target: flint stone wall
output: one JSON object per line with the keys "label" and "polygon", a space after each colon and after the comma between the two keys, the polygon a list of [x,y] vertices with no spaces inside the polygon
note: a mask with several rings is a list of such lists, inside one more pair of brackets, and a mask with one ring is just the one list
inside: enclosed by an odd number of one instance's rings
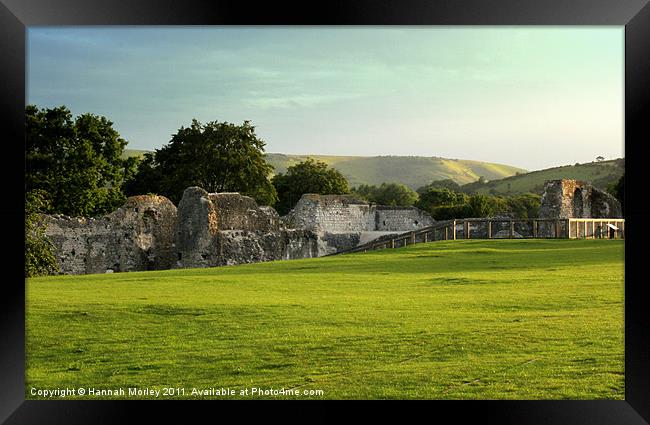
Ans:
{"label": "flint stone wall", "polygon": [[52,241],[61,272],[67,274],[86,274],[95,273],[170,269],[174,262],[173,243],[177,209],[167,198],[160,196],[144,195],[128,198],[123,206],[114,212],[99,218],[76,218],[60,215],[45,215],[46,235]]}
{"label": "flint stone wall", "polygon": [[197,267],[208,267],[265,261],[289,259],[318,257],[317,235],[312,232],[299,229],[279,229],[279,215],[271,207],[258,207],[252,198],[233,193],[211,194],[198,187],[190,187],[185,190],[178,208],[178,223],[176,239],[176,268]]}
{"label": "flint stone wall", "polygon": [[617,199],[608,193],[594,187],[589,183],[577,180],[567,179],[546,181],[541,201],[540,212],[540,218],[622,218],[621,206]]}
{"label": "flint stone wall", "polygon": [[434,224],[435,220],[427,213],[414,207],[396,207],[372,205],[364,201],[359,200],[350,195],[328,195],[304,194],[294,208],[283,220],[285,226],[291,228],[303,228],[319,232],[361,232],[376,231],[403,232],[423,228]]}
{"label": "flint stone wall", "polygon": [[259,207],[252,198],[234,193],[210,193],[198,187],[186,188],[177,209],[166,197],[148,195],[129,198],[123,206],[113,213],[94,219],[46,216],[46,234],[53,242],[62,273],[81,274],[194,267],[207,267],[276,260],[311,258],[349,249],[379,237],[416,229],[433,224],[433,219],[422,211],[412,208],[375,206],[346,195],[304,195],[290,215],[281,219],[272,207]]}

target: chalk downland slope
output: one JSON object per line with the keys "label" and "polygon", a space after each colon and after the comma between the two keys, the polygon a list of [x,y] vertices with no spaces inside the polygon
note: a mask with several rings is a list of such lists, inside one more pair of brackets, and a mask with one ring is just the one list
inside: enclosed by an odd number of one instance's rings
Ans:
{"label": "chalk downland slope", "polygon": [[270,153],[266,155],[268,162],[275,167],[275,173],[284,173],[288,167],[309,158],[322,161],[342,172],[348,180],[351,186],[357,186],[361,184],[379,185],[384,182],[398,182],[415,189],[425,185],[435,180],[452,179],[460,184],[464,184],[476,181],[482,176],[489,180],[502,178],[513,175],[518,172],[523,173],[527,170],[507,165],[468,160],[412,156],[380,156],[374,157],[350,156],[292,155]]}
{"label": "chalk downland slope", "polygon": [[606,191],[608,186],[618,181],[624,172],[624,158],[613,160],[563,166],[530,172],[490,181],[483,185],[476,183],[468,184],[463,188],[475,193],[516,194],[528,192],[542,194],[545,180],[564,179],[573,179],[591,182],[596,187]]}

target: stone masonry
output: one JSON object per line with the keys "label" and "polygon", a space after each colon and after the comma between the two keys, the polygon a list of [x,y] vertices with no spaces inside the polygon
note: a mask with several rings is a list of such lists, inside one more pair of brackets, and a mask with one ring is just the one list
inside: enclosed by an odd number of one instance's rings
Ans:
{"label": "stone masonry", "polygon": [[210,193],[198,187],[186,188],[177,209],[166,197],[150,195],[131,197],[117,211],[99,218],[74,218],[58,215],[45,216],[46,234],[53,243],[62,274],[81,274],[229,265],[262,261],[310,258],[348,249],[386,235],[412,230],[433,224],[433,219],[425,213],[415,208],[374,206],[346,195],[305,195],[288,216],[280,218],[272,207],[259,207],[252,198],[235,193]]}
{"label": "stone masonry", "polygon": [[318,234],[318,252],[319,256],[346,250],[386,235],[400,233],[429,226],[435,222],[431,216],[425,212],[414,207],[395,207],[374,205],[356,198],[350,195],[330,195],[304,194],[290,213],[281,219],[284,226],[291,228],[300,228],[310,230]]}
{"label": "stone masonry", "polygon": [[540,212],[540,218],[622,218],[622,212],[620,204],[616,198],[586,182],[568,179],[546,181],[541,201]]}
{"label": "stone masonry", "polygon": [[128,271],[155,270],[171,268],[174,262],[173,246],[174,242],[177,210],[171,201],[161,196],[144,195],[129,198],[123,206],[114,212],[99,218],[75,218],[59,215],[45,215],[46,234],[55,246],[55,254],[61,267],[61,272],[68,274],[83,274]]}
{"label": "stone masonry", "polygon": [[190,187],[185,190],[178,208],[178,220],[175,249],[176,257],[174,268],[207,267],[263,261],[315,257],[317,253],[317,237],[313,232],[296,229],[280,229],[278,214],[271,207],[259,207],[252,198],[235,193],[209,193],[198,187]]}

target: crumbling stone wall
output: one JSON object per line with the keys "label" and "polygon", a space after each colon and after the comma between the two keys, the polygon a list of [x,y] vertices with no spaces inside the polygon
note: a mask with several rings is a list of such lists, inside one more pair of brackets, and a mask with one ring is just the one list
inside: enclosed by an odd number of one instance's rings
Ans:
{"label": "crumbling stone wall", "polygon": [[353,232],[384,231],[400,232],[417,229],[433,225],[435,221],[429,214],[414,207],[396,207],[372,205],[367,202],[359,200],[350,195],[328,195],[304,194],[294,208],[283,220],[286,227],[293,228],[304,228],[320,232]]}
{"label": "crumbling stone wall", "polygon": [[178,224],[176,238],[176,261],[174,267],[180,268],[193,267],[207,267],[264,261],[316,257],[318,253],[316,233],[300,229],[280,229],[278,214],[271,207],[258,207],[252,198],[233,193],[211,194],[198,187],[190,187],[185,190],[178,208]]}
{"label": "crumbling stone wall", "polygon": [[375,225],[373,230],[378,231],[392,231],[401,232],[410,230],[414,230],[433,225],[435,220],[426,212],[414,207],[401,207],[379,206],[373,206],[375,214]]}
{"label": "crumbling stone wall", "polygon": [[346,232],[358,232],[368,230],[375,227],[375,219],[374,212],[368,203],[357,199],[350,195],[330,195],[304,194],[296,205],[287,216],[283,217],[283,224],[288,228],[301,228],[315,231]]}
{"label": "crumbling stone wall", "polygon": [[53,242],[62,273],[81,274],[193,267],[206,267],[266,261],[316,257],[348,249],[385,235],[417,229],[433,224],[433,219],[424,212],[414,208],[374,206],[347,195],[304,195],[294,210],[288,216],[281,219],[273,208],[258,206],[252,198],[235,193],[209,193],[200,187],[190,187],[185,190],[177,209],[166,197],[149,195],[129,198],[121,208],[111,214],[95,219],[46,216],[46,234]]}
{"label": "crumbling stone wall", "polygon": [[218,222],[218,226],[219,230],[235,230],[258,231],[266,232],[279,230],[279,216],[273,208],[269,207],[258,207],[254,199],[235,193],[210,193],[208,197],[215,209],[219,211]]}
{"label": "crumbling stone wall", "polygon": [[619,218],[623,216],[620,204],[616,198],[586,182],[569,179],[545,181],[545,186],[541,201],[540,212],[540,218]]}
{"label": "crumbling stone wall", "polygon": [[397,207],[373,205],[349,195],[329,195],[305,194],[287,216],[281,218],[282,225],[288,228],[301,228],[310,230],[318,234],[318,252],[320,256],[350,249],[356,246],[389,234],[400,233],[433,225],[435,221],[430,215],[423,211],[413,207]]}
{"label": "crumbling stone wall", "polygon": [[177,210],[171,201],[162,196],[144,195],[128,198],[124,205],[113,213],[97,218],[76,218],[60,215],[45,215],[46,234],[53,243],[57,259],[62,273],[75,274],[104,273],[108,271],[132,271],[169,269],[174,261],[173,244]]}

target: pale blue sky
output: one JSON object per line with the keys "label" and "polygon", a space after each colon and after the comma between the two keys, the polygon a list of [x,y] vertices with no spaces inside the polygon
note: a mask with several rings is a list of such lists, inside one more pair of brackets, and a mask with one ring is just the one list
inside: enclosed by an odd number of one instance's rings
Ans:
{"label": "pale blue sky", "polygon": [[90,112],[108,117],[133,150],[161,148],[181,126],[188,126],[193,118],[205,121],[252,122],[259,137],[267,143],[265,151],[298,154],[365,155],[414,155],[483,160],[533,169],[591,161],[599,154],[609,159],[623,156],[624,30],[620,27],[420,27],[29,27],[28,34],[27,102],[43,107],[67,105],[74,114]]}

